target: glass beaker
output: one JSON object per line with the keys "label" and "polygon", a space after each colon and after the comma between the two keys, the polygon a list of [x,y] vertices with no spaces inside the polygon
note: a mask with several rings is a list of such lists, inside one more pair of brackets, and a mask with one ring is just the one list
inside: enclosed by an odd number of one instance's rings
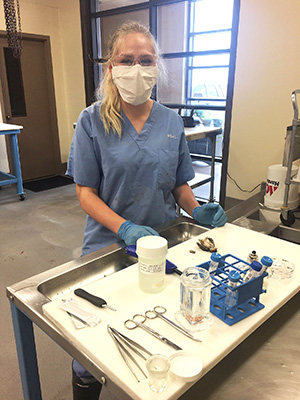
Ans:
{"label": "glass beaker", "polygon": [[170,363],[169,359],[165,356],[160,354],[155,354],[151,356],[146,360],[146,367],[148,371],[148,380],[150,389],[156,392],[160,393],[167,388],[168,374],[170,367]]}
{"label": "glass beaker", "polygon": [[180,310],[175,315],[177,321],[186,329],[190,331],[195,331],[205,329],[211,326],[214,321],[210,312],[211,284],[211,278],[209,272],[203,268],[199,267],[191,267],[184,270],[181,276],[180,291]]}

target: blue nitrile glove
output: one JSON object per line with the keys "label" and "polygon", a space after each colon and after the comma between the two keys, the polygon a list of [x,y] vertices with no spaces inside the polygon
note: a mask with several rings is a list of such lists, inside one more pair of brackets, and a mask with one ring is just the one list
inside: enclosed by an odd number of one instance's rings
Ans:
{"label": "blue nitrile glove", "polygon": [[195,207],[193,211],[193,217],[196,222],[202,225],[208,225],[216,227],[224,226],[223,225],[227,222],[227,218],[225,213],[222,207],[219,205],[215,203],[208,203],[201,206],[199,206]]}
{"label": "blue nitrile glove", "polygon": [[159,236],[159,234],[153,229],[151,227],[139,225],[135,224],[129,220],[126,220],[120,227],[117,233],[120,238],[124,241],[126,245],[129,245],[136,244],[136,241],[141,237],[150,235]]}

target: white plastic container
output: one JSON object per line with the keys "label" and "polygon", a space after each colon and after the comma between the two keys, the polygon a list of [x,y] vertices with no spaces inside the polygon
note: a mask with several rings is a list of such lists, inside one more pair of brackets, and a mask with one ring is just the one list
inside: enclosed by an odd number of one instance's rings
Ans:
{"label": "white plastic container", "polygon": [[[269,208],[277,210],[280,210],[283,204],[285,189],[285,182],[286,178],[287,168],[279,164],[268,166],[268,171],[266,192],[264,198],[264,205]],[[299,204],[299,198],[298,189],[297,185],[290,185],[289,190],[288,207],[292,209],[297,208]],[[297,176],[298,169],[297,165],[293,165],[292,168],[291,177]]]}
{"label": "white plastic container", "polygon": [[165,238],[158,236],[146,236],[137,240],[136,252],[138,256],[139,272],[139,286],[142,291],[149,293],[156,293],[161,291],[164,289],[164,285],[166,265],[166,257],[168,250],[168,243]]}

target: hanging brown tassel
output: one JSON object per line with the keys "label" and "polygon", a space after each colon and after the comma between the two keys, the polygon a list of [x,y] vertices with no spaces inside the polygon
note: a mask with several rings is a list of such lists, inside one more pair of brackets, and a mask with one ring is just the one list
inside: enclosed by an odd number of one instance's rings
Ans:
{"label": "hanging brown tassel", "polygon": [[20,58],[22,53],[22,45],[21,24],[20,9],[19,0],[3,0],[6,26],[8,45],[12,50],[14,58]]}

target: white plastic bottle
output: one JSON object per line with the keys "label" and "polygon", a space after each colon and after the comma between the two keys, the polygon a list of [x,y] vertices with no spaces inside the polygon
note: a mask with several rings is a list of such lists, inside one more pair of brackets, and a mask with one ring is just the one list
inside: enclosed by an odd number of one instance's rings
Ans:
{"label": "white plastic bottle", "polygon": [[163,290],[164,286],[166,263],[166,257],[168,250],[168,243],[165,238],[158,236],[146,236],[137,240],[136,252],[138,256],[139,272],[139,286],[142,291],[149,293],[156,293]]}

